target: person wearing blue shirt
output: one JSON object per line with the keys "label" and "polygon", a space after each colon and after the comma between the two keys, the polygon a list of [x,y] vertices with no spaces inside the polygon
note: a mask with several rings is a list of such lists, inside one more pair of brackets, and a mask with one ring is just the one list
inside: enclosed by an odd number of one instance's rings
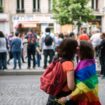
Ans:
{"label": "person wearing blue shirt", "polygon": [[14,61],[14,68],[12,69],[16,69],[17,63],[18,60],[19,69],[21,69],[21,43],[22,43],[20,38],[19,37],[19,33],[17,31],[15,34],[16,38],[15,36],[14,39],[13,39],[11,44],[12,50]]}

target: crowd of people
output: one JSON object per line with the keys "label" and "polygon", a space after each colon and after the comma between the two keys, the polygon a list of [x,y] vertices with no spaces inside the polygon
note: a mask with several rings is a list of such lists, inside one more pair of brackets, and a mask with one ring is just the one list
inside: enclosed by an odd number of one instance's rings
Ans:
{"label": "crowd of people", "polygon": [[[105,33],[100,33],[100,31],[95,29],[91,36],[87,34],[85,30],[82,31],[80,35],[76,35],[72,32],[68,34],[59,33],[59,34],[52,34],[50,28],[46,28],[44,33],[40,36],[36,34],[36,33],[32,31],[28,31],[26,34],[18,32],[19,31],[15,32],[15,36],[12,32],[9,36],[5,36],[0,30],[0,70],[3,70],[8,69],[7,63],[8,65],[13,57],[13,70],[17,69],[17,64],[20,70],[21,68],[22,70],[22,63],[27,63],[27,70],[31,68],[35,69],[36,65],[39,67],[41,66],[41,62],[40,62],[43,55],[43,69],[46,69],[48,66],[50,64],[56,60],[60,58],[61,59],[63,59],[62,65],[63,71],[65,75],[65,81],[66,85],[63,87],[61,92],[56,96],[49,95],[47,105],[58,105],[62,104],[69,105],[101,105],[98,96],[98,80],[96,70],[96,64],[95,59],[98,58],[100,62],[101,67],[101,71],[100,74],[103,80],[104,78],[105,80]],[[7,55],[9,55],[8,60],[7,59]],[[51,100],[56,100],[57,101],[53,101]],[[55,102],[55,104],[52,103]],[[25,49],[26,46],[26,51]],[[27,62],[26,61],[27,58]]]}
{"label": "crowd of people", "polygon": [[[55,43],[59,43],[55,50],[54,50],[56,53],[52,62],[51,65],[49,65],[45,72],[41,77],[40,81],[41,83],[40,88],[49,94],[48,100],[46,105],[101,105],[98,95],[98,78],[96,70],[96,64],[95,59],[98,55],[100,62],[102,58],[103,59],[102,54],[105,54],[102,50],[104,50],[105,45],[104,44],[104,33],[100,34],[102,33],[99,34],[99,30],[95,30],[94,35],[91,37],[89,37],[87,33],[83,30],[82,34],[76,37],[74,33],[71,33],[62,37],[61,36],[62,40],[56,41],[56,39],[55,38]],[[103,72],[103,69],[101,68],[101,72],[102,78],[105,78],[105,76]],[[93,37],[96,33],[96,35],[98,34],[99,36],[94,36],[97,38],[93,38]],[[97,46],[100,51],[97,52]],[[59,63],[61,63],[62,66],[60,68]],[[103,67],[104,69],[103,65],[101,63],[101,67]],[[48,48],[46,51],[50,51]],[[64,73],[60,73],[61,70]],[[76,58],[76,61],[73,60]],[[62,34],[59,35],[62,36]],[[78,61],[77,62],[77,63],[74,62]],[[101,61],[104,62],[105,62],[105,61]],[[54,64],[55,66],[52,65]]]}
{"label": "crowd of people", "polygon": [[[35,69],[36,65],[39,67],[41,66],[41,64],[40,62],[43,55],[43,62],[44,64],[42,65],[44,69],[48,66],[49,63],[51,63],[54,57],[54,55],[55,57],[58,51],[59,53],[59,46],[62,41],[69,38],[77,40],[78,42],[82,40],[84,40],[92,44],[95,53],[95,57],[98,57],[100,62],[101,68],[101,74],[104,79],[105,77],[105,69],[104,71],[105,65],[105,46],[104,42],[105,38],[105,33],[100,33],[100,31],[98,29],[93,31],[91,34],[91,36],[87,34],[85,30],[82,31],[80,35],[76,35],[72,32],[68,34],[58,33],[55,34],[51,33],[51,32],[50,28],[46,28],[44,33],[42,35],[38,35],[34,32],[33,31],[29,31],[25,34],[23,33],[15,32],[15,34],[12,32],[10,35],[6,36],[0,30],[0,70],[8,69],[7,66],[7,64],[9,64],[11,59],[13,58],[13,69],[16,69],[18,64],[20,70],[21,68],[22,63],[27,63],[27,67],[28,69],[32,68]],[[79,61],[77,54],[76,57],[77,63]],[[7,60],[7,55],[9,55],[8,59]],[[26,60],[27,58],[27,62]]]}

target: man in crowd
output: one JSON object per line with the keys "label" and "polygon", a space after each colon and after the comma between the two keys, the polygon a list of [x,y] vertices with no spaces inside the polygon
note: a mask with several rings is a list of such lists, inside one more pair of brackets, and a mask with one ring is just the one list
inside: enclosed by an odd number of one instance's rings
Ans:
{"label": "man in crowd", "polygon": [[14,68],[12,69],[16,69],[17,63],[18,60],[19,69],[21,69],[21,42],[22,44],[20,37],[19,36],[19,32],[17,32],[16,31],[15,36],[12,41],[11,44],[12,52],[14,60]]}
{"label": "man in crowd", "polygon": [[46,28],[45,33],[42,35],[41,40],[41,46],[43,50],[44,58],[44,67],[42,68],[46,68],[47,66],[48,58],[49,56],[49,62],[50,64],[52,60],[54,55],[54,48],[55,40],[55,36],[50,32],[50,28]]}
{"label": "man in crowd", "polygon": [[28,41],[27,50],[28,64],[28,69],[30,69],[31,65],[31,59],[33,62],[33,68],[35,68],[36,64],[35,58],[36,48],[36,34],[34,34],[34,33],[30,31],[28,32],[26,37]]}

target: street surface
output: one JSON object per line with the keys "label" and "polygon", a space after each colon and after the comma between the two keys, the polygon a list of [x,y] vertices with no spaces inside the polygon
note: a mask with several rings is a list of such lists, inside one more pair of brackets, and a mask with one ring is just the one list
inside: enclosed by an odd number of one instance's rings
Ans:
{"label": "street surface", "polygon": [[[43,70],[43,65],[44,65],[43,60],[44,58],[43,58],[43,54],[41,58],[42,58],[41,60],[41,63],[40,63],[41,64],[40,67],[37,66],[37,63],[35,69],[32,68],[32,67],[31,68],[30,70]],[[13,59],[11,60],[9,65],[7,65],[8,70],[13,70]],[[27,59],[25,59],[25,61],[26,63],[22,63],[22,67],[21,66],[22,70],[27,70]],[[98,59],[95,59],[96,62],[97,71],[100,71],[100,64]],[[19,70],[20,72],[21,70],[20,71],[17,64],[17,69],[16,70]],[[31,62],[32,63],[32,62]],[[76,64],[76,63],[75,63]],[[32,66],[32,65],[31,66]]]}
{"label": "street surface", "polygon": [[[40,76],[34,75],[35,76],[30,76],[26,75],[28,76],[0,76],[0,105],[46,105],[46,103],[48,95],[42,91],[40,90],[39,85],[39,80]],[[105,105],[105,79],[103,80],[99,78],[99,94],[102,105]]]}

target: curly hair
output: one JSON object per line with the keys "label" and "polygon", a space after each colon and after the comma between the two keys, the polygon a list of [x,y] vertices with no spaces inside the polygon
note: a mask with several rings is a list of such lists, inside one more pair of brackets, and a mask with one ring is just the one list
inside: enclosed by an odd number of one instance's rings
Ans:
{"label": "curly hair", "polygon": [[69,39],[64,39],[60,45],[59,47],[60,51],[60,55],[64,58],[66,59],[73,60],[74,57],[76,52],[76,49],[78,45],[77,41],[73,39],[67,38]]}

